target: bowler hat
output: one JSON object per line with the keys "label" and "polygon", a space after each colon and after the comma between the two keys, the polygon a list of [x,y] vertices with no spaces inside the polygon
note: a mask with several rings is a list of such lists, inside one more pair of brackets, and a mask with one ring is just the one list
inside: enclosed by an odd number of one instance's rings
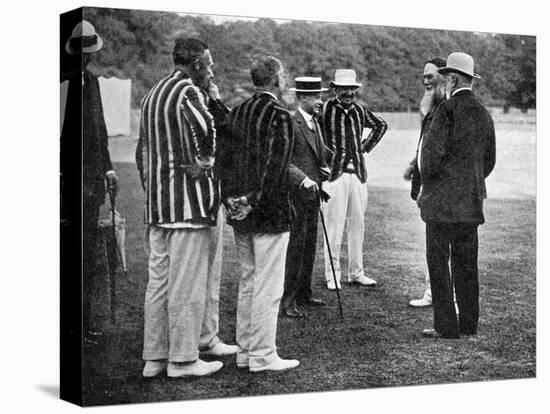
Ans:
{"label": "bowler hat", "polygon": [[356,82],[356,74],[355,70],[351,69],[337,69],[335,72],[334,81],[331,81],[330,86],[348,86],[359,88],[362,84]]}
{"label": "bowler hat", "polygon": [[81,20],[74,28],[70,37],[65,45],[65,49],[68,54],[93,53],[99,51],[103,45],[103,41],[100,36],[96,32],[94,26],[86,20]]}
{"label": "bowler hat", "polygon": [[290,92],[291,91],[302,93],[316,93],[323,92],[329,90],[326,88],[321,88],[321,77],[296,77],[295,82],[296,88],[289,88]]}
{"label": "bowler hat", "polygon": [[453,52],[448,56],[447,61],[446,67],[440,68],[438,71],[439,73],[444,74],[450,72],[456,72],[475,78],[479,79],[482,77],[474,72],[474,62],[473,58],[469,55],[465,53],[459,52]]}

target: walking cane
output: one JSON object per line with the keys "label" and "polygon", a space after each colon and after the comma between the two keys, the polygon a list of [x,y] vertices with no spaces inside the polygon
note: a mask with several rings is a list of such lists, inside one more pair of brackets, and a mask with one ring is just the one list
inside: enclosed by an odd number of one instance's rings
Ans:
{"label": "walking cane", "polygon": [[[110,277],[110,299],[111,323],[116,325],[116,307],[117,303],[116,288],[116,278],[115,276],[116,266],[115,264],[114,269],[110,269],[109,275]],[[115,197],[113,189],[109,188],[108,190],[111,208],[112,230],[113,242],[117,253],[117,257],[121,260],[120,254],[118,251],[116,233],[115,208]]]}
{"label": "walking cane", "polygon": [[[339,293],[339,289],[334,268],[333,259],[330,247],[328,235],[326,227],[323,213],[321,208],[319,208],[320,215],[326,243],[332,271],[334,283],[335,283],[335,289],[337,297],[339,308],[341,318],[343,318],[343,313],[341,301]],[[320,205],[322,201],[321,196],[321,188],[318,194]]]}

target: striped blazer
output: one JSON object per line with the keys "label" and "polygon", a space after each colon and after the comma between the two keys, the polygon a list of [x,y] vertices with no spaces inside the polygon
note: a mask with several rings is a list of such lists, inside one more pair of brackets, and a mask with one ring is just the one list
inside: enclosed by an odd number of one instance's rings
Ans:
{"label": "striped blazer", "polygon": [[168,76],[158,81],[142,100],[139,140],[136,150],[136,160],[142,185],[146,194],[145,213],[146,224],[188,223],[214,225],[220,201],[220,191],[219,182],[214,176],[213,169],[209,168],[213,165],[216,140],[216,132],[213,119],[206,106],[203,95],[188,76],[179,70],[175,70]]}
{"label": "striped blazer", "polygon": [[[333,153],[330,165],[331,173],[329,181],[333,181],[340,177],[350,162],[353,163],[354,170],[362,183],[366,182],[367,173],[362,153],[369,153],[378,143],[387,130],[386,122],[358,104],[353,103],[347,112],[336,97],[324,103],[320,122],[323,130],[323,135],[327,146]],[[366,139],[361,138],[365,127],[372,130]]]}
{"label": "striped blazer", "polygon": [[305,178],[305,174],[289,164],[294,140],[293,126],[290,113],[271,94],[258,92],[230,112],[228,123],[229,133],[220,150],[218,160],[223,166],[222,185],[223,197],[246,195],[253,207],[251,213],[242,221],[228,221],[237,230],[243,232],[278,233],[290,231],[290,212],[289,187],[298,185]]}

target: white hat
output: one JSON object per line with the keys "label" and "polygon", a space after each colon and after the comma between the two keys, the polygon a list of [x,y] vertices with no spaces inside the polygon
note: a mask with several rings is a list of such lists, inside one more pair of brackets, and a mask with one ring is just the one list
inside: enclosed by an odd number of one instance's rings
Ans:
{"label": "white hat", "polygon": [[100,36],[96,32],[94,26],[86,20],[84,20],[75,26],[70,37],[65,45],[65,49],[68,54],[93,53],[99,51],[103,45],[103,41]]}
{"label": "white hat", "polygon": [[442,74],[450,72],[458,72],[474,78],[480,79],[482,77],[474,72],[474,62],[473,58],[469,55],[465,53],[459,52],[453,52],[448,56],[447,61],[446,67],[441,68],[437,71]]}
{"label": "white hat", "polygon": [[303,93],[315,93],[324,92],[329,89],[321,87],[321,81],[322,81],[320,77],[296,77],[295,80],[296,88],[289,88],[290,91],[298,92]]}
{"label": "white hat", "polygon": [[356,83],[356,74],[355,70],[351,69],[337,69],[335,72],[334,81],[331,81],[331,86],[345,86],[360,87],[361,83]]}

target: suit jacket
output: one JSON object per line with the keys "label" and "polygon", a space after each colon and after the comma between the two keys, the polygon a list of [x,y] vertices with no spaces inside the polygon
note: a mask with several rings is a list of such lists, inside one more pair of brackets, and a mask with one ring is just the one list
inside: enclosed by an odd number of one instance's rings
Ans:
{"label": "suit jacket", "polygon": [[423,187],[419,202],[422,218],[425,222],[462,223],[484,224],[483,200],[486,196],[485,178],[493,171],[496,158],[496,145],[493,121],[488,111],[478,101],[470,90],[462,90],[437,107],[430,129],[422,141],[420,174]]}
{"label": "suit jacket", "polygon": [[436,107],[433,107],[426,115],[422,120],[421,125],[421,130],[417,146],[416,154],[415,158],[412,163],[413,168],[411,182],[411,190],[410,195],[413,200],[417,200],[418,195],[420,191],[421,183],[420,171],[418,167],[418,154],[420,145],[422,141],[422,137],[426,134],[429,129],[435,113]]}
{"label": "suit jacket", "polygon": [[314,131],[309,128],[306,121],[300,111],[296,111],[292,118],[295,136],[294,145],[292,152],[291,164],[300,169],[306,175],[320,186],[322,180],[322,176],[320,172],[320,168],[328,168],[327,161],[327,153],[330,151],[325,146],[322,136],[320,127],[316,120],[313,118]]}
{"label": "suit jacket", "polygon": [[228,223],[241,232],[270,233],[282,233],[290,230],[291,212],[289,193],[290,188],[299,186],[306,175],[290,164],[294,140],[294,132],[290,113],[279,101],[269,94],[259,92],[230,111],[228,123],[229,134],[217,157],[221,169],[222,191],[223,198],[246,195],[253,208],[249,215],[243,220],[239,221],[228,219]]}

